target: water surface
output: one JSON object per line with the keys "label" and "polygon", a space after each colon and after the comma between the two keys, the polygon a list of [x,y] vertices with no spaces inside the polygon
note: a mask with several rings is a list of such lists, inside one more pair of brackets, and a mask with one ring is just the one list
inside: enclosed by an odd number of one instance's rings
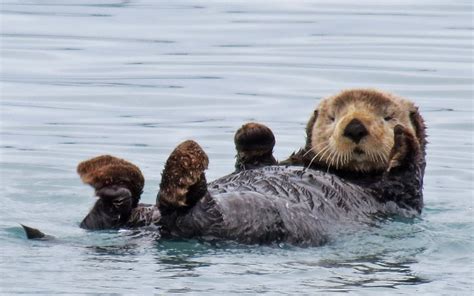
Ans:
{"label": "water surface", "polygon": [[[364,295],[396,294],[471,295],[473,287],[473,86],[472,2],[427,0],[415,1],[291,1],[119,1],[115,0],[27,1],[4,0],[1,7],[1,37],[0,204],[0,290],[3,294],[106,293],[139,294],[302,294],[349,293]],[[140,166],[146,178],[143,202],[154,202],[165,159],[180,141],[193,138],[202,145],[210,157],[209,181],[232,171],[234,159],[233,133],[244,121],[257,120],[272,128],[277,137],[276,156],[281,160],[304,143],[304,127],[312,110],[323,97],[351,87],[376,87],[410,98],[419,106],[429,128],[428,164],[425,179],[425,207],[422,217],[413,222],[390,221],[378,227],[351,234],[342,234],[325,247],[303,249],[287,246],[244,246],[230,243],[210,245],[194,241],[157,241],[154,233],[116,232],[86,232],[77,226],[94,202],[92,189],[82,184],[75,172],[77,162],[106,152],[127,159]],[[35,226],[58,237],[58,241],[49,243],[26,241],[18,223]]]}

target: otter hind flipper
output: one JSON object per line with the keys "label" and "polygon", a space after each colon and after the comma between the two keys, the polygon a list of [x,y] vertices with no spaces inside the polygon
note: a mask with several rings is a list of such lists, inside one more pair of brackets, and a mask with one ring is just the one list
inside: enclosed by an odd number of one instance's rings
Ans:
{"label": "otter hind flipper", "polygon": [[102,155],[82,162],[77,166],[77,171],[83,182],[92,186],[97,192],[103,188],[110,186],[118,185],[126,188],[130,191],[135,202],[137,205],[144,186],[144,178],[139,168],[135,165],[123,159],[108,155]]}
{"label": "otter hind flipper", "polygon": [[92,186],[95,190],[95,194],[99,198],[92,209],[80,224],[81,227],[87,229],[106,229],[117,228],[125,225],[132,212],[133,208],[137,207],[144,185],[144,178],[139,168],[135,165],[123,159],[108,155],[103,155],[82,162],[77,166],[77,171],[83,182]]}
{"label": "otter hind flipper", "polygon": [[245,124],[237,130],[234,137],[234,141],[237,152],[235,167],[237,171],[265,166],[268,165],[275,165],[277,162],[273,155],[273,150],[275,143],[275,138],[271,129],[264,125],[259,123],[250,122]]}
{"label": "otter hind flipper", "polygon": [[204,172],[208,167],[209,162],[208,157],[201,147],[195,141],[189,140],[177,146],[170,155],[165,165],[162,175],[162,179],[160,185],[160,189],[157,198],[157,205],[162,209],[166,208],[171,209],[191,207],[203,197],[207,192],[207,182]]}
{"label": "otter hind flipper", "polygon": [[39,230],[22,224],[20,224],[24,230],[26,235],[28,239],[43,239],[41,240],[52,238],[51,236],[45,234]]}

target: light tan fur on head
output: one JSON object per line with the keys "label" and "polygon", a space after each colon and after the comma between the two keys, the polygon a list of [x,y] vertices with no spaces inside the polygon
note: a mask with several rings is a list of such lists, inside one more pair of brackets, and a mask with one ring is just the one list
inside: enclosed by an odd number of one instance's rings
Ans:
{"label": "light tan fur on head", "polygon": [[[394,144],[394,127],[398,124],[402,125],[416,136],[418,136],[416,122],[413,122],[413,114],[418,114],[415,105],[411,102],[391,94],[371,89],[357,89],[343,91],[337,95],[326,98],[322,101],[308,124],[308,146],[314,154],[312,161],[323,165],[330,169],[364,172],[381,171],[386,169],[388,165],[390,152]],[[367,134],[356,140],[347,136],[348,126],[353,120],[364,126]],[[424,126],[422,132],[424,138]]]}

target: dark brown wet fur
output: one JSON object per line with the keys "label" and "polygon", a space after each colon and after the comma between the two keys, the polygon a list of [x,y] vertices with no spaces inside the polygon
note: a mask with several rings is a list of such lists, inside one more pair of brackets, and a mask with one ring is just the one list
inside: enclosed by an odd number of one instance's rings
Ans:
{"label": "dark brown wet fur", "polygon": [[207,184],[204,172],[208,167],[209,160],[206,154],[195,141],[189,140],[178,145],[170,155],[165,165],[162,176],[159,192],[157,198],[157,203],[160,208],[180,208],[193,206],[197,200],[203,196],[207,191]]}
{"label": "dark brown wet fur", "polygon": [[394,131],[394,145],[391,151],[389,159],[389,165],[386,172],[389,172],[393,169],[397,167],[402,167],[406,166],[411,162],[419,163],[423,161],[424,155],[421,149],[421,145],[415,136],[411,132],[401,125],[396,125]]}
{"label": "dark brown wet fur", "polygon": [[240,128],[237,131],[234,137],[234,141],[237,152],[235,167],[237,171],[277,164],[277,162],[273,155],[273,150],[275,143],[275,138],[271,129],[264,125],[259,123],[250,122],[245,124]]}
{"label": "dark brown wet fur", "polygon": [[20,224],[24,230],[26,235],[28,239],[44,239],[47,237],[44,233],[37,229],[21,224]]}
{"label": "dark brown wet fur", "polygon": [[419,111],[418,107],[414,107],[410,112],[410,119],[412,123],[415,128],[416,137],[420,146],[420,148],[423,154],[425,157],[427,141],[426,126],[424,120],[421,115]]}

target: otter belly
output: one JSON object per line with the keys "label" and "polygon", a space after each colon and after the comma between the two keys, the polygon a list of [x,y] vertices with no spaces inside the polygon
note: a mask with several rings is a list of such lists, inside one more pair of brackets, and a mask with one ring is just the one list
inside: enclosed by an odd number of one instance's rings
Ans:
{"label": "otter belly", "polygon": [[377,201],[370,190],[348,182],[334,175],[314,170],[304,170],[300,167],[269,166],[228,175],[208,184],[208,194],[191,209],[177,217],[173,224],[170,232],[179,237],[202,237],[206,239],[227,239],[247,243],[259,243],[282,242],[298,245],[320,245],[327,241],[329,235],[337,229],[355,223],[369,223],[374,215],[383,209],[383,205]]}

